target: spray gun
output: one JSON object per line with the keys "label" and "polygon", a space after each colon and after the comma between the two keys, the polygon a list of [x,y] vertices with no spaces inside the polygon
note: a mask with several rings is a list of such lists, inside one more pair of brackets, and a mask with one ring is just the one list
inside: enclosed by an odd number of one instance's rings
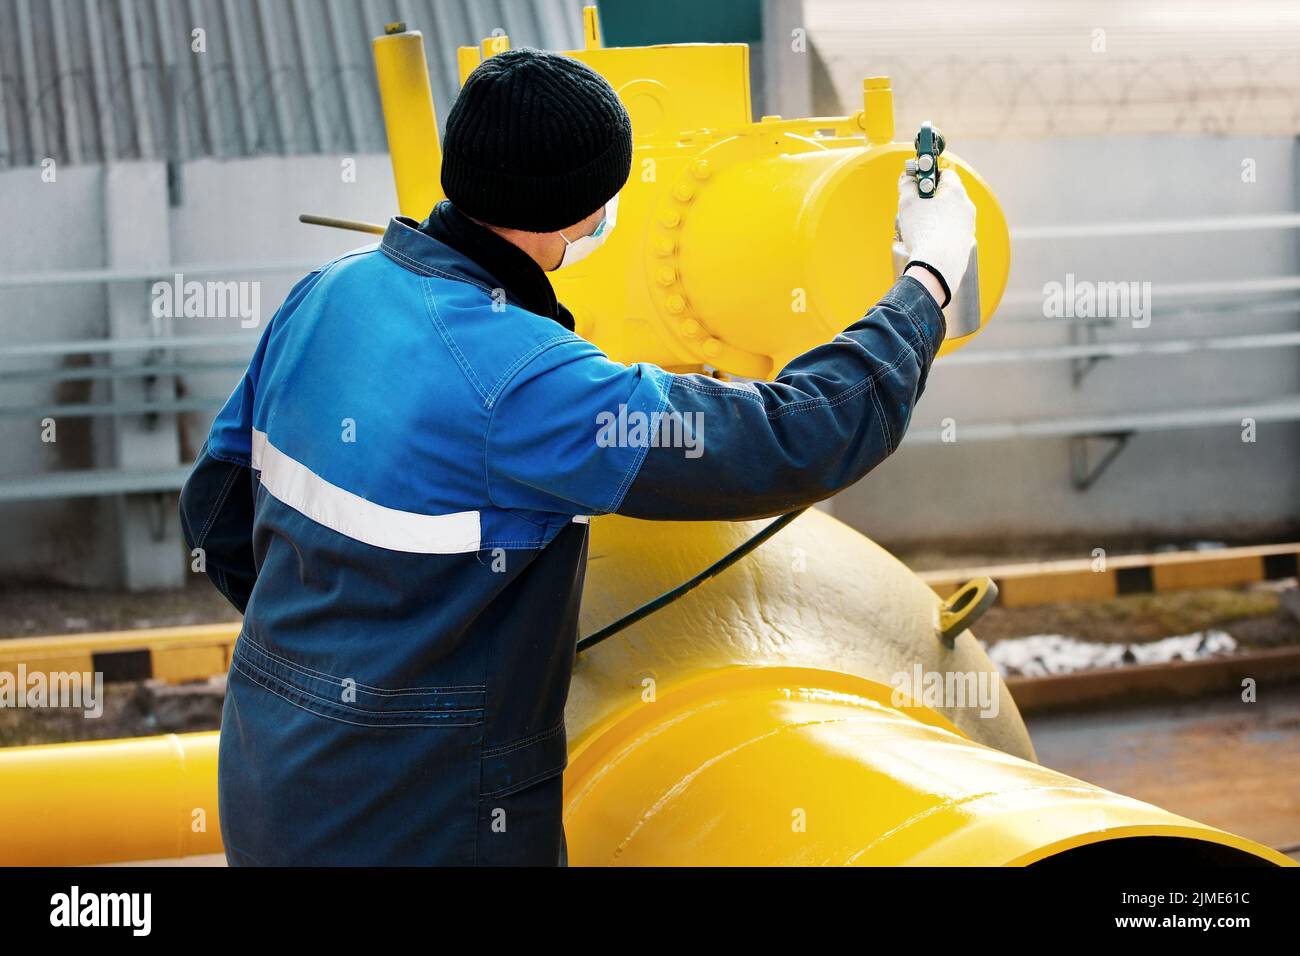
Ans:
{"label": "spray gun", "polygon": [[[948,338],[955,338],[978,331],[981,323],[977,245],[973,240],[965,274],[956,294],[943,310],[946,320]],[[945,138],[928,120],[922,124],[914,141],[916,156],[905,161],[906,173],[916,179],[918,192],[922,199],[932,198],[937,190],[941,174],[939,159],[946,146]],[[894,277],[900,276],[905,268],[909,258],[908,250],[903,246],[896,221],[893,249]]]}
{"label": "spray gun", "polygon": [[917,179],[918,191],[922,198],[932,198],[937,187],[940,173],[937,160],[944,150],[946,143],[941,133],[934,129],[930,120],[922,123],[915,141],[916,158],[906,160],[905,167],[907,173]]}

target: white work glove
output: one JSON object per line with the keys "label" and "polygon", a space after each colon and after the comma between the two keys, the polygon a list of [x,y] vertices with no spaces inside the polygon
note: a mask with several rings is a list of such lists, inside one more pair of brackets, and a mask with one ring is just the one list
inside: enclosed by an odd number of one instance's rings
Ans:
{"label": "white work glove", "polygon": [[941,170],[937,189],[931,198],[920,198],[916,177],[904,172],[899,179],[898,231],[901,241],[908,254],[909,262],[924,262],[940,274],[951,296],[955,296],[966,269],[974,236],[976,210],[956,169],[949,167]]}

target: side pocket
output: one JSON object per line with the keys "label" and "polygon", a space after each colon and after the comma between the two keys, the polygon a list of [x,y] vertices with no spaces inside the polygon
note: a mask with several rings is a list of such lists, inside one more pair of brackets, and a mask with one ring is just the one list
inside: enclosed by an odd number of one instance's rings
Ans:
{"label": "side pocket", "polygon": [[301,665],[271,651],[252,639],[244,632],[236,642],[231,665],[250,681],[311,713],[345,723],[367,727],[446,727],[478,725],[484,723],[485,689],[477,686],[447,687],[388,688],[362,684],[350,678],[327,674]]}
{"label": "side pocket", "polygon": [[500,798],[512,794],[563,772],[567,765],[567,737],[564,723],[562,719],[552,728],[517,740],[507,745],[483,749],[481,757],[482,770],[481,785],[481,798],[486,799]]}

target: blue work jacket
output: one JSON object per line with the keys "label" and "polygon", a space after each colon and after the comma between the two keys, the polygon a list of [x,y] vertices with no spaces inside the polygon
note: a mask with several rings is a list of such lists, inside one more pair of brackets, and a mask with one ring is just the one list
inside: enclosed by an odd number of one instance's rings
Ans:
{"label": "blue work jacket", "polygon": [[525,309],[480,263],[399,216],[379,242],[336,259],[301,279],[270,321],[242,380],[216,419],[180,499],[182,524],[189,546],[202,550],[206,573],[245,616],[230,667],[219,754],[219,811],[225,850],[231,864],[557,864],[565,861],[560,788],[567,757],[564,714],[574,656],[590,516],[615,513],[650,519],[743,519],[774,515],[821,500],[856,481],[898,447],[944,332],[944,318],[924,286],[906,276],[844,333],[792,361],[773,382],[733,382],[613,361],[558,320]]}

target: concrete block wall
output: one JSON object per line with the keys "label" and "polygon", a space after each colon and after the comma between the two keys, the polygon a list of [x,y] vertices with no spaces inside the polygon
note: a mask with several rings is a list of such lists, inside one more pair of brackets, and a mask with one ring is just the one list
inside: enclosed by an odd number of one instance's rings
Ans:
{"label": "concrete block wall", "polygon": [[[1069,440],[1053,438],[1008,442],[962,442],[963,423],[1085,416],[1230,405],[1300,393],[1300,347],[1104,360],[1074,389],[1068,361],[945,367],[941,358],[914,416],[910,434],[933,436],[946,418],[957,421],[957,442],[948,444],[905,443],[888,462],[833,502],[834,514],[887,543],[912,546],[962,542],[976,549],[1033,538],[1254,538],[1286,536],[1300,531],[1300,423],[1260,425],[1255,443],[1243,443],[1239,426],[1139,433],[1088,492],[1071,487]],[[974,164],[998,193],[1014,232],[1019,227],[1297,212],[1297,159],[1295,139],[1167,136],[962,142],[957,152]],[[1073,275],[1085,281],[1152,281],[1155,318],[1145,330],[1123,321],[1098,335],[1107,343],[1300,330],[1298,313],[1194,319],[1161,316],[1161,310],[1196,305],[1201,297],[1161,295],[1161,286],[1300,275],[1299,229],[1269,231],[1015,242],[1007,299],[1016,298],[968,350],[1070,344],[1066,323],[1046,320],[1010,321],[1041,309],[1043,284]],[[1242,162],[1254,160],[1255,182],[1242,182]]]}

